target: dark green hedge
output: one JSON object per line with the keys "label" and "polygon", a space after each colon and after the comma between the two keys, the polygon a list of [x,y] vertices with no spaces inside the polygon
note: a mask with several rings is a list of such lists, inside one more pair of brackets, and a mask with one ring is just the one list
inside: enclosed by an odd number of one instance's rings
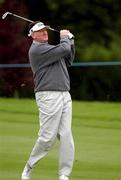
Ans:
{"label": "dark green hedge", "polygon": [[121,101],[121,66],[102,66],[100,67],[74,67],[70,68],[69,72],[71,81],[71,91],[72,97],[73,99],[82,100],[91,100],[110,101]]}
{"label": "dark green hedge", "polygon": [[[71,81],[71,88],[70,92],[72,96],[72,98],[77,100],[81,100],[96,101],[94,100],[103,101],[121,101],[121,66],[97,66],[93,67],[73,67],[69,68],[69,72]],[[29,69],[17,70],[13,69],[9,70],[6,69],[5,71],[8,76],[3,76],[1,73],[0,88],[0,96],[5,97],[15,97],[21,98],[25,97],[30,98],[34,98],[33,82],[32,77],[31,70]],[[25,79],[25,77],[21,75],[23,74],[24,76],[24,72],[25,70],[27,75],[28,73],[28,78]],[[18,76],[15,76],[16,74],[21,76],[20,80],[19,78],[18,80]],[[14,74],[10,78],[9,74]]]}

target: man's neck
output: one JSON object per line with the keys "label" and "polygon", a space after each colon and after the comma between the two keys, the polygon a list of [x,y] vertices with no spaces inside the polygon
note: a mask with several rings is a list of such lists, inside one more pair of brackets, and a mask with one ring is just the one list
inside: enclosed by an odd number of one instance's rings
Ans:
{"label": "man's neck", "polygon": [[45,44],[49,42],[42,42],[35,40],[33,40],[33,43]]}

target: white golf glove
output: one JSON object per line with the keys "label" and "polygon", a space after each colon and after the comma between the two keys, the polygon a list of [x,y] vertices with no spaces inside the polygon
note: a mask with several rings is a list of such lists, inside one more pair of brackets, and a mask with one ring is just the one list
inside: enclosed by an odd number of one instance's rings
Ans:
{"label": "white golf glove", "polygon": [[68,35],[69,39],[73,39],[74,37],[74,35],[73,34],[69,32]]}
{"label": "white golf glove", "polygon": [[68,36],[70,38],[68,39],[73,39],[74,37],[74,35],[68,30],[62,30],[60,31],[60,35],[61,37]]}

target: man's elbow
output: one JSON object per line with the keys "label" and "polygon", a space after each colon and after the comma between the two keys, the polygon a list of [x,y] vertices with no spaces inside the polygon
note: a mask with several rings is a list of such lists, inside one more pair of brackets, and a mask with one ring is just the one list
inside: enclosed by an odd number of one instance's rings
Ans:
{"label": "man's elbow", "polygon": [[70,46],[65,46],[63,50],[63,53],[67,55],[71,53],[71,49]]}

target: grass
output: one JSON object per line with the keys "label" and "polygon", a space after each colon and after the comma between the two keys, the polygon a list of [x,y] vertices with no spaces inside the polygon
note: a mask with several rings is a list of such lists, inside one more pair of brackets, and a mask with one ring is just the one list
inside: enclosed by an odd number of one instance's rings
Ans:
{"label": "grass", "polygon": [[[72,127],[75,143],[76,150],[74,166],[70,180],[121,180],[121,103],[88,102],[79,102],[73,101],[73,123]],[[19,180],[24,166],[28,158],[37,137],[38,127],[38,111],[34,100],[24,99],[2,99],[1,97],[0,102],[0,180]],[[54,146],[47,156],[38,163],[32,174],[32,180],[57,180],[58,178],[57,169],[58,171],[58,148],[59,144],[57,141]]]}

